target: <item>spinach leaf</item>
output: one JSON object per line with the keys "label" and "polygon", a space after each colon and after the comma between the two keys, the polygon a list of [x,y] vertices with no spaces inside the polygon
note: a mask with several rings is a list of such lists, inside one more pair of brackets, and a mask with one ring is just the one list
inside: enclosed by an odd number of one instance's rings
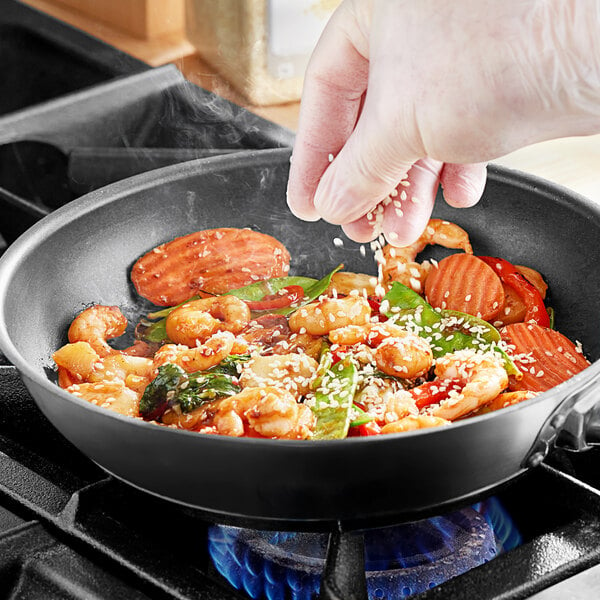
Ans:
{"label": "spinach leaf", "polygon": [[237,384],[234,384],[231,376],[223,373],[198,372],[189,375],[186,383],[180,384],[177,392],[175,396],[175,400],[181,408],[182,412],[186,413],[206,403],[222,397],[235,395],[242,390]]}
{"label": "spinach leaf", "polygon": [[175,364],[168,363],[159,367],[157,376],[146,387],[139,404],[139,414],[146,420],[156,420],[171,406],[175,403],[175,396],[177,388],[181,381],[187,379],[185,371]]}

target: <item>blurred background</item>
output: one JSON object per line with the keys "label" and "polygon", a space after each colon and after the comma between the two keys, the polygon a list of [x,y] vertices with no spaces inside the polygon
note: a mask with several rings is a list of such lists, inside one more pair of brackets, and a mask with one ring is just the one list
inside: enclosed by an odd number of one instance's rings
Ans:
{"label": "blurred background", "polygon": [[[279,125],[295,130],[297,126],[303,72],[312,49],[324,25],[341,0],[22,0],[27,4],[78,28],[153,66],[174,63],[188,80],[220,95]],[[496,161],[506,166],[535,174],[568,187],[596,201],[600,201],[600,136],[549,141],[520,150]]]}

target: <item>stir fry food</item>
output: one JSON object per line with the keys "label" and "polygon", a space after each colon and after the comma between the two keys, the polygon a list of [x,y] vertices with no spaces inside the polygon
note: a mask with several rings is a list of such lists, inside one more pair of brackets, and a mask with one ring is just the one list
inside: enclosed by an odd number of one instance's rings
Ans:
{"label": "stir fry food", "polygon": [[[140,258],[132,268],[131,279],[138,293],[162,309],[149,313],[136,325],[133,344],[121,351],[107,341],[124,336],[129,324],[117,306],[92,305],[76,316],[68,329],[68,343],[54,353],[59,385],[75,396],[107,409],[164,426],[208,434],[287,439],[330,439],[394,433],[448,425],[453,421],[479,415],[525,401],[573,376],[589,365],[580,346],[553,329],[553,311],[545,305],[547,284],[538,272],[497,257],[474,256],[467,232],[451,222],[432,219],[420,239],[410,247],[376,246],[378,277],[344,271],[341,264],[321,279],[289,275],[290,252],[271,236],[246,229],[211,229],[187,235],[158,246]],[[459,251],[439,261],[417,261],[418,254],[431,243]]]}

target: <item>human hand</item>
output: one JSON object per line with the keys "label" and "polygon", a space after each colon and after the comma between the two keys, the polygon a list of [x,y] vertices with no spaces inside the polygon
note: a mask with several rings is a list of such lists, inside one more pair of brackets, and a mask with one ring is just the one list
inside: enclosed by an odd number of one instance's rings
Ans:
{"label": "human hand", "polygon": [[306,220],[324,219],[341,225],[349,237],[361,242],[374,239],[381,229],[390,243],[400,246],[412,243],[422,232],[431,213],[440,182],[447,202],[461,208],[477,203],[485,185],[485,162],[528,144],[557,137],[600,132],[600,2],[596,0],[460,0],[444,3],[434,0],[345,0],[330,20],[314,52],[306,74],[298,132],[290,172],[287,201],[293,213]]}

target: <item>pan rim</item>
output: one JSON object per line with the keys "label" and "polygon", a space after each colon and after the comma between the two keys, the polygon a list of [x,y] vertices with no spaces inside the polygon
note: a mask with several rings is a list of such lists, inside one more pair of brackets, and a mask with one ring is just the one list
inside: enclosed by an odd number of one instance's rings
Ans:
{"label": "pan rim", "polygon": [[[261,164],[271,164],[275,161],[289,160],[291,149],[287,148],[241,151],[234,156],[226,155],[200,159],[169,166],[123,180],[85,195],[52,212],[25,232],[11,245],[0,259],[0,348],[21,374],[51,393],[58,394],[63,399],[110,418],[116,418],[130,425],[143,426],[154,425],[139,418],[125,416],[89,403],[63,390],[25,360],[10,338],[6,325],[6,301],[12,277],[25,257],[38,246],[40,242],[64,226],[100,207],[111,204],[128,195],[154,187],[158,181],[164,184],[181,179],[186,174],[208,173],[230,168],[233,163],[237,168],[249,164],[256,167],[256,157],[262,158]],[[524,189],[535,189],[536,193],[550,198],[597,220],[600,228],[600,206],[591,200],[557,184],[527,173],[497,165],[488,165],[488,180]],[[311,447],[339,444],[383,443],[390,438],[432,435],[439,432],[439,427],[379,436],[355,437],[338,440],[310,440]],[[594,377],[600,372],[600,360],[596,360],[583,371],[568,380],[528,401],[527,405],[544,401],[563,395],[562,391]],[[307,447],[306,440],[290,440],[251,438],[236,438],[229,436],[210,436],[222,443],[263,444]],[[498,415],[493,412],[452,423],[452,427],[467,427]],[[169,434],[198,436],[197,432],[170,428],[156,425]],[[520,403],[503,409],[503,414],[525,409],[524,404]]]}

